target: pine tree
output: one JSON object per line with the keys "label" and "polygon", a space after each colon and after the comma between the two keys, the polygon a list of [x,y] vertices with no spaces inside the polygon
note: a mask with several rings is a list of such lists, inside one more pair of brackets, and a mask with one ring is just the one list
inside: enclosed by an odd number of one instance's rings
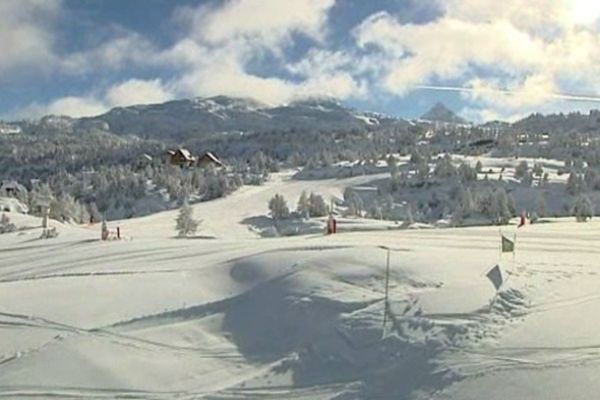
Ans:
{"label": "pine tree", "polygon": [[417,150],[413,150],[411,153],[410,163],[413,164],[419,164],[423,161],[423,157],[421,155]]}
{"label": "pine tree", "polygon": [[193,210],[189,203],[186,197],[179,211],[178,216],[176,220],[176,228],[179,237],[186,237],[192,234],[195,234],[199,225],[199,221],[194,220],[193,215]]}
{"label": "pine tree", "polygon": [[533,168],[532,171],[533,175],[539,178],[541,178],[544,172],[543,169],[542,165],[538,163],[535,163]]}
{"label": "pine tree", "polygon": [[547,172],[545,172],[542,177],[541,184],[541,186],[547,186],[549,182],[549,173]]}
{"label": "pine tree", "polygon": [[540,217],[544,217],[546,212],[546,202],[543,193],[540,192],[536,200],[535,206],[535,210],[536,214]]}
{"label": "pine tree", "polygon": [[576,222],[585,222],[593,217],[593,206],[589,198],[584,195],[580,195],[575,199],[573,206],[573,214],[576,218]]}
{"label": "pine tree", "polygon": [[382,208],[376,203],[371,206],[370,215],[370,217],[373,219],[379,220],[383,220],[383,213]]}
{"label": "pine tree", "polygon": [[428,161],[423,161],[418,164],[416,172],[417,183],[420,185],[423,185],[429,182],[429,166],[427,162]]}
{"label": "pine tree", "polygon": [[391,155],[387,158],[387,163],[389,168],[392,181],[396,181],[398,177],[399,172],[398,165],[396,159],[396,158]]}
{"label": "pine tree", "polygon": [[452,163],[451,157],[447,153],[445,156],[439,159],[436,163],[434,170],[434,174],[435,176],[443,179],[452,177],[456,175],[456,169]]}
{"label": "pine tree", "polygon": [[406,206],[405,211],[405,216],[404,225],[410,226],[411,225],[415,223],[413,208],[414,208],[412,203],[411,203]]}
{"label": "pine tree", "polygon": [[322,196],[314,193],[310,193],[309,200],[310,205],[309,212],[311,217],[321,217],[327,215],[329,211],[324,199]]}
{"label": "pine tree", "polygon": [[528,163],[525,161],[521,161],[515,169],[515,178],[523,178],[528,171]]}
{"label": "pine tree", "polygon": [[483,168],[483,166],[481,162],[482,161],[477,161],[475,168],[475,169],[477,173],[481,173]]}
{"label": "pine tree", "polygon": [[0,234],[5,233],[16,232],[17,228],[15,224],[11,223],[10,218],[4,213],[3,212],[0,218]]}
{"label": "pine tree", "polygon": [[308,218],[310,215],[310,202],[307,193],[303,190],[298,201],[297,208],[297,212],[304,218]]}
{"label": "pine tree", "polygon": [[348,215],[360,217],[362,216],[363,207],[363,203],[360,197],[354,191],[349,188],[347,188],[344,193],[344,200],[348,208]]}
{"label": "pine tree", "polygon": [[276,194],[275,196],[270,199],[268,206],[272,217],[277,220],[280,219],[287,218],[290,214],[288,206],[286,201],[284,197],[280,194]]}
{"label": "pine tree", "polygon": [[474,208],[474,201],[472,193],[470,188],[465,189],[461,185],[460,189],[457,207],[455,208],[460,209],[460,215],[463,217],[469,217]]}
{"label": "pine tree", "polygon": [[566,186],[566,190],[569,194],[574,195],[581,193],[582,187],[582,180],[575,172],[571,172],[567,180]]}
{"label": "pine tree", "polygon": [[496,224],[507,224],[511,216],[509,205],[509,200],[505,190],[502,188],[496,189],[494,200],[494,216]]}
{"label": "pine tree", "polygon": [[465,163],[461,163],[461,164],[458,169],[458,172],[462,182],[466,183],[474,181],[478,180],[477,179],[477,171]]}

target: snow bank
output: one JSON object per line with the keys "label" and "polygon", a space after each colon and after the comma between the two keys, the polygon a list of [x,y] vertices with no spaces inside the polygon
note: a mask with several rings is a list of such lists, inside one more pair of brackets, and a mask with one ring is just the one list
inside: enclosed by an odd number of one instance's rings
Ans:
{"label": "snow bank", "polygon": [[0,197],[0,212],[9,212],[25,214],[28,212],[28,208],[25,204],[21,203],[18,199],[10,197]]}

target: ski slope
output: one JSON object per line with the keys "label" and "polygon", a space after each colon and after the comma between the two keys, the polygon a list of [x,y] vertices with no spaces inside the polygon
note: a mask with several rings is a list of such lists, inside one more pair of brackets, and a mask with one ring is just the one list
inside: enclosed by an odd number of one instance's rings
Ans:
{"label": "ski slope", "polygon": [[[591,399],[600,391],[600,321],[595,317],[600,303],[598,266],[600,223],[579,224],[563,219],[519,229],[516,256],[499,254],[499,227],[452,229],[358,231],[331,236],[317,234],[261,240],[243,221],[249,217],[265,215],[267,200],[276,192],[295,202],[302,190],[321,192],[327,196],[339,196],[348,185],[367,184],[374,176],[335,180],[295,182],[283,173],[263,187],[247,187],[227,198],[194,205],[195,216],[204,220],[198,239],[173,239],[176,210],[112,224],[121,226],[128,240],[101,242],[99,228],[54,224],[61,233],[57,239],[39,240],[39,219],[10,213],[13,222],[30,229],[0,236],[0,397],[13,398],[266,399]],[[498,296],[485,273],[499,261],[507,279]],[[382,246],[390,248],[389,319],[383,328],[386,251]],[[502,228],[511,235],[515,226]]]}
{"label": "ski slope", "polygon": [[[195,218],[202,220],[201,228],[202,235],[212,237],[231,240],[248,239],[255,239],[260,236],[252,231],[244,221],[249,218],[268,215],[268,201],[277,193],[283,195],[288,202],[289,209],[295,209],[298,200],[303,190],[309,194],[313,192],[320,194],[328,201],[332,199],[343,199],[343,192],[346,187],[364,184],[375,180],[389,177],[388,173],[358,176],[353,178],[303,181],[292,179],[293,172],[273,173],[270,179],[266,184],[259,186],[244,186],[233,194],[227,197],[193,205]],[[125,233],[138,238],[162,238],[173,237],[174,233],[173,227],[178,210],[171,210],[144,217],[114,222],[111,226],[121,226]]]}

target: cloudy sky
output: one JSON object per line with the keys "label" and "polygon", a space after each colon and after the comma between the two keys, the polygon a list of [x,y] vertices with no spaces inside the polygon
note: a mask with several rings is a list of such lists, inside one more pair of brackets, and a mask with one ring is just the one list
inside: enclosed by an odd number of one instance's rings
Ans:
{"label": "cloudy sky", "polygon": [[99,114],[112,107],[166,101],[171,99],[222,94],[255,98],[269,104],[279,104],[307,96],[331,95],[352,106],[411,118],[419,115],[439,100],[472,120],[515,119],[535,111],[552,112],[600,108],[600,7],[598,0],[180,0],[0,0],[0,116],[5,119],[33,117],[51,113],[78,116]]}

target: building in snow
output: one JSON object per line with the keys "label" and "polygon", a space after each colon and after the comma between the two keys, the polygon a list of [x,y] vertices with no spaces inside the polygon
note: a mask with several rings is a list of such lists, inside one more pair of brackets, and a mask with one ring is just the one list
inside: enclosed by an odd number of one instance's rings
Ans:
{"label": "building in snow", "polygon": [[190,151],[184,148],[180,148],[176,150],[171,150],[167,151],[167,164],[178,166],[182,168],[185,167],[189,167],[195,164],[196,158],[192,155]]}
{"label": "building in snow", "polygon": [[207,152],[202,155],[203,156],[198,157],[196,164],[198,167],[205,168],[210,166],[214,168],[220,168],[224,167],[224,165],[221,160],[212,153],[211,152]]}

